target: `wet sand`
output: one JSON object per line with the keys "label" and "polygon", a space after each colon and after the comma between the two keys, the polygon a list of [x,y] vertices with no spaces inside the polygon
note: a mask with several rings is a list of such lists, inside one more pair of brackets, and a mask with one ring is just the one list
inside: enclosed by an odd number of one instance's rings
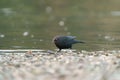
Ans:
{"label": "wet sand", "polygon": [[51,51],[40,51],[36,52],[32,51],[25,51],[24,53],[14,52],[9,53],[5,52],[0,52],[0,80],[120,80],[120,50],[104,51],[95,51],[91,52],[85,51],[79,51],[81,52],[66,50],[68,51],[64,51],[56,53]]}

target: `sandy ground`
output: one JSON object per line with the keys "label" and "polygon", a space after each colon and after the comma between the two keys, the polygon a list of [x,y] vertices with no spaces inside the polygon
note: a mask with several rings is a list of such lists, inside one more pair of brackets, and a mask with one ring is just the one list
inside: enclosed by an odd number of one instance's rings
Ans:
{"label": "sandy ground", "polygon": [[116,51],[112,50],[114,51],[97,51],[91,52],[83,51],[79,52],[75,51],[64,51],[57,53],[50,51],[44,51],[36,52],[30,51],[22,53],[17,52],[7,53],[0,52],[0,80],[120,80],[120,50]]}

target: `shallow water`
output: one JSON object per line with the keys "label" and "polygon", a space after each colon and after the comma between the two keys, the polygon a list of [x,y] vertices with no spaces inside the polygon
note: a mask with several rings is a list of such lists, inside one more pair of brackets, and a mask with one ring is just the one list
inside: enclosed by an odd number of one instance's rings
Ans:
{"label": "shallow water", "polygon": [[[0,48],[3,49],[50,49],[52,50],[57,48],[55,46],[52,42],[52,38],[57,35],[70,35],[77,36],[77,40],[81,40],[86,42],[86,44],[77,44],[73,46],[74,49],[81,50],[104,50],[108,49],[111,50],[115,49],[115,50],[120,48],[119,43],[120,45],[120,39],[119,34],[120,36],[120,13],[119,9],[120,5],[118,4],[120,1],[116,0],[112,1],[93,1],[95,0],[89,1],[90,0],[82,1],[77,0],[75,1],[57,1],[51,2],[53,1],[48,1],[38,0],[37,2],[31,1],[27,1],[21,0],[21,2],[17,1],[16,2],[12,1],[10,3],[5,1],[0,1],[4,7],[0,5]],[[7,7],[6,4],[10,4]],[[12,4],[18,4],[16,5],[12,6],[14,5]]]}

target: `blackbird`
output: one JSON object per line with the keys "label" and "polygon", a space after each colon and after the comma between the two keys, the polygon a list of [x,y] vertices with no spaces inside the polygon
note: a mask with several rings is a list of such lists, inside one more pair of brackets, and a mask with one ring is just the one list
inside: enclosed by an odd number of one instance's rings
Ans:
{"label": "blackbird", "polygon": [[79,43],[85,43],[85,42],[74,39],[77,37],[73,36],[55,36],[57,37],[53,38],[53,41],[57,48],[59,48],[59,52],[60,51],[63,49],[72,49],[72,44]]}

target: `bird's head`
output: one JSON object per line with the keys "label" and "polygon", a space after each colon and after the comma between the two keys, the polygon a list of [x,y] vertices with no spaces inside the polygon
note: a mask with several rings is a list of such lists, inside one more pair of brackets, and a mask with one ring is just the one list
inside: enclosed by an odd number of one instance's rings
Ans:
{"label": "bird's head", "polygon": [[59,40],[59,36],[57,36],[53,38],[52,42],[55,43]]}

